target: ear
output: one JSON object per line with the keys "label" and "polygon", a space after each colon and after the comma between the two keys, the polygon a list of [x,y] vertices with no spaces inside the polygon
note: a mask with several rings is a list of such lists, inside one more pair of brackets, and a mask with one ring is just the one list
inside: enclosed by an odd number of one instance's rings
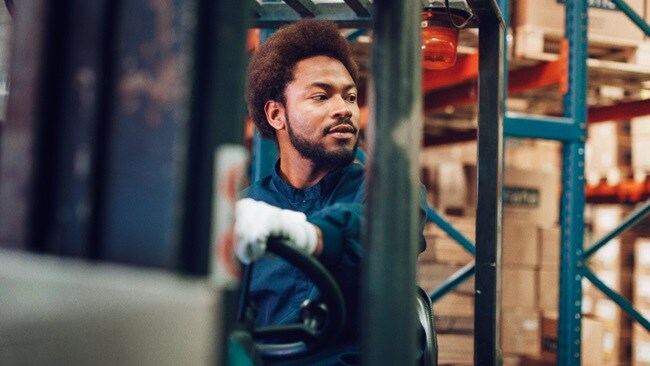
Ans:
{"label": "ear", "polygon": [[270,100],[266,102],[266,103],[264,108],[268,123],[276,130],[282,130],[285,126],[285,119],[284,106],[279,102]]}

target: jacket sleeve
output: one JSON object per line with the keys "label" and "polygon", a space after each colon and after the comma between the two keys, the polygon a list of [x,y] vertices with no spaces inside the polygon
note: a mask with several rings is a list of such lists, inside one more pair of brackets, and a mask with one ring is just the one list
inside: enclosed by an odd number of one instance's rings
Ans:
{"label": "jacket sleeve", "polygon": [[[361,227],[364,227],[364,203],[341,203],[326,207],[308,219],[322,230],[324,246],[320,259],[323,264],[330,267],[334,264],[343,262],[348,265],[359,265],[363,254],[363,248],[361,242]],[[418,217],[419,215],[418,232],[419,236],[418,245],[419,254],[426,249],[426,242],[423,233],[427,218],[426,211],[428,204],[426,200],[425,188],[421,184],[419,194]]]}
{"label": "jacket sleeve", "polygon": [[318,212],[308,220],[322,230],[324,246],[320,259],[326,267],[330,267],[336,264],[340,264],[356,266],[360,265],[361,259],[363,255],[363,248],[360,239],[361,235],[360,231],[363,226],[363,212],[364,208],[362,203],[337,203]]}

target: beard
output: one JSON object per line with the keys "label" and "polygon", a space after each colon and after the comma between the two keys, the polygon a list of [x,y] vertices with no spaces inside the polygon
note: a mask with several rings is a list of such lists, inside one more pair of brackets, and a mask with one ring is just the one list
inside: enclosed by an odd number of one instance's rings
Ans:
{"label": "beard", "polygon": [[345,141],[341,141],[340,148],[333,151],[327,151],[325,145],[320,142],[314,142],[295,134],[291,127],[291,123],[285,111],[285,118],[287,122],[287,130],[289,138],[292,144],[301,155],[303,157],[313,162],[316,166],[328,168],[333,168],[347,166],[355,159],[355,151],[358,145],[358,138],[355,142],[353,149],[347,149]]}

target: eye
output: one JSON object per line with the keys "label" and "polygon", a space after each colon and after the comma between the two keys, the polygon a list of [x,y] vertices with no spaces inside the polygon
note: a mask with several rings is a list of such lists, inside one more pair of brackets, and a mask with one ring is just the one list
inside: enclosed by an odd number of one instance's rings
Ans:
{"label": "eye", "polygon": [[346,100],[352,103],[356,102],[357,100],[357,96],[354,94],[350,94],[352,95],[347,96]]}
{"label": "eye", "polygon": [[327,95],[323,94],[319,94],[312,96],[312,99],[319,101],[324,101],[328,99]]}

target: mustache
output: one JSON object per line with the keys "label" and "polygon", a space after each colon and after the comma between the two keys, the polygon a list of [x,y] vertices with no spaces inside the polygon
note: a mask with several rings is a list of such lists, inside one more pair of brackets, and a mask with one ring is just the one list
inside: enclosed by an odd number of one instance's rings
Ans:
{"label": "mustache", "polygon": [[342,125],[346,125],[352,128],[354,133],[356,134],[358,132],[358,128],[355,126],[350,118],[346,118],[338,121],[329,126],[327,126],[324,130],[324,134],[328,134],[331,130],[337,127]]}

